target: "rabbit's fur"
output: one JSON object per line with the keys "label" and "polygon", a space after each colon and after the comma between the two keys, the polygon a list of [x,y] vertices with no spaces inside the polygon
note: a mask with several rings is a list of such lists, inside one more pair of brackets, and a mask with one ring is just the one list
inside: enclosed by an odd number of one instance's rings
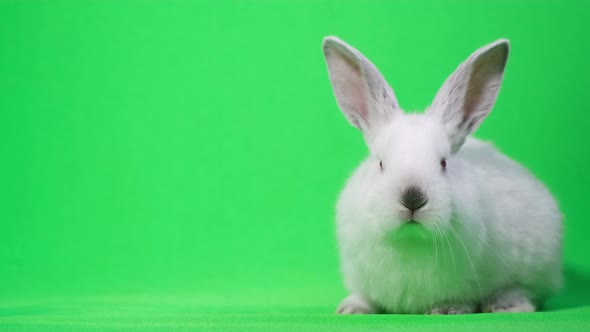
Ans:
{"label": "rabbit's fur", "polygon": [[405,114],[401,109],[392,90],[375,67],[361,53],[335,37],[327,37],[323,43],[330,79],[340,108],[349,121],[363,133],[370,155],[357,169],[348,181],[337,204],[337,232],[343,277],[350,296],[341,301],[339,313],[417,313],[450,314],[484,311],[533,311],[561,287],[561,214],[555,201],[545,186],[524,168],[501,153],[490,144],[468,137],[491,111],[501,84],[509,47],[508,41],[500,40],[481,48],[468,58],[446,81],[430,106],[421,114]]}

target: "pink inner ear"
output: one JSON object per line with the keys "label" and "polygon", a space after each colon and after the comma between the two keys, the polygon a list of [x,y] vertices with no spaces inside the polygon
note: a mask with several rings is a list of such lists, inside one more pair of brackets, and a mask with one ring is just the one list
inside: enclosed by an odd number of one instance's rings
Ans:
{"label": "pink inner ear", "polygon": [[503,70],[503,66],[497,65],[503,61],[503,54],[498,52],[490,52],[490,54],[483,54],[474,64],[470,75],[464,103],[464,107],[463,122],[474,116],[478,117],[475,113],[492,108],[499,85],[501,81],[501,77]]}
{"label": "pink inner ear", "polygon": [[352,73],[350,82],[347,86],[343,91],[346,97],[342,100],[346,100],[353,113],[351,116],[355,118],[359,121],[367,122],[368,113],[367,102],[365,92],[365,88],[361,76],[360,71]]}
{"label": "pink inner ear", "polygon": [[366,88],[363,79],[363,75],[359,66],[355,61],[349,58],[338,50],[331,49],[328,60],[331,71],[330,77],[334,88],[334,91],[341,108],[351,123],[361,129],[361,122],[367,123],[368,112],[366,94]]}

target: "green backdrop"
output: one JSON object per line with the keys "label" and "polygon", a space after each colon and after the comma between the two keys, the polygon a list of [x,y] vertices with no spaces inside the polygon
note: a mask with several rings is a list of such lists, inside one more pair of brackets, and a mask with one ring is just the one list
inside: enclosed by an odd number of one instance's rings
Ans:
{"label": "green backdrop", "polygon": [[[405,329],[461,329],[590,328],[590,271],[587,210],[590,193],[590,165],[588,94],[590,71],[590,3],[581,1],[130,1],[0,1],[0,330],[162,329],[309,330],[354,330],[401,326]],[[381,69],[406,110],[424,109],[446,77],[475,49],[499,38],[510,38],[512,48],[503,86],[496,107],[477,133],[532,169],[554,192],[566,216],[564,252],[567,286],[561,296],[552,299],[545,313],[514,315],[473,315],[456,317],[388,316],[339,317],[332,314],[345,292],[340,279],[333,222],[335,200],[347,176],[368,152],[359,133],[344,120],[333,97],[320,45],[325,35],[337,35],[361,50]]]}

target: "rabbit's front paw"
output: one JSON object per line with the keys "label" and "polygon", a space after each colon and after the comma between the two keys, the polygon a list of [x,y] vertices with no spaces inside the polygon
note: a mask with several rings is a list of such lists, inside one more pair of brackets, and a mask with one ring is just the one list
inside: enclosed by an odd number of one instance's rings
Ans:
{"label": "rabbit's front paw", "polygon": [[521,290],[517,289],[512,289],[507,291],[506,291],[495,297],[491,301],[487,303],[483,310],[485,312],[492,312],[496,313],[509,312],[515,313],[516,312],[532,312],[536,311],[536,307],[529,299],[525,292]]}
{"label": "rabbit's front paw", "polygon": [[442,306],[436,307],[426,314],[437,315],[445,315],[460,314],[464,314],[473,313],[475,310],[474,306],[470,305],[444,305],[446,306]]}
{"label": "rabbit's front paw", "polygon": [[337,314],[373,314],[377,313],[376,311],[369,303],[359,296],[354,294],[352,294],[342,300],[337,309]]}

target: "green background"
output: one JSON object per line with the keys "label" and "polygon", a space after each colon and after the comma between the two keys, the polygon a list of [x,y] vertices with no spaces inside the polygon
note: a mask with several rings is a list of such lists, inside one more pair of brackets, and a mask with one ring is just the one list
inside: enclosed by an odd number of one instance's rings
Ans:
{"label": "green background", "polygon": [[[590,2],[578,1],[143,1],[0,1],[0,329],[9,330],[201,329],[236,330],[373,330],[377,328],[483,330],[590,328],[590,271],[587,210],[590,193],[590,164],[588,94],[590,71]],[[393,87],[404,110],[419,110],[427,106],[446,77],[475,49],[499,38],[510,38],[512,48],[503,86],[496,107],[477,134],[530,168],[555,194],[565,215],[564,255],[567,286],[563,293],[549,302],[547,312],[517,315],[484,314],[455,317],[401,316],[338,317],[332,314],[345,292],[340,279],[333,222],[335,200],[347,176],[368,152],[359,133],[346,122],[334,100],[321,50],[321,39],[335,34],[358,48],[376,64]]]}

